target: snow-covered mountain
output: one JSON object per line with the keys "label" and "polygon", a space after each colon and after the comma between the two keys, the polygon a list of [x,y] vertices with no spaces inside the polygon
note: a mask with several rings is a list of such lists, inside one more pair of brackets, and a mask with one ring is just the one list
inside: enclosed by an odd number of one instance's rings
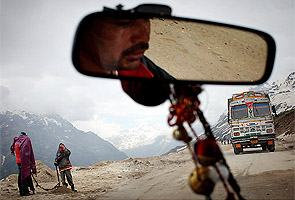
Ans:
{"label": "snow-covered mountain", "polygon": [[277,81],[278,82],[273,82],[269,89],[267,91],[270,96],[272,105],[274,105],[276,110],[277,114],[291,109],[295,107],[295,72],[293,72],[285,79],[286,80],[281,82]]}
{"label": "snow-covered mountain", "polygon": [[112,160],[121,160],[127,158],[126,154],[116,149],[113,145],[91,132],[84,132],[75,128],[72,124],[58,115],[54,114],[38,115],[22,111],[0,111],[0,132],[1,140],[0,144],[1,150],[1,178],[2,178],[12,173],[17,173],[17,169],[15,161],[15,157],[10,154],[10,145],[12,144],[14,136],[19,136],[21,131],[26,132],[31,139],[36,160],[40,160],[49,167],[54,168],[53,164],[59,143],[63,143],[70,149],[72,153],[70,158],[73,165],[76,166],[89,166],[101,161]]}
{"label": "snow-covered mountain", "polygon": [[227,110],[225,110],[222,115],[221,115],[219,119],[211,128],[211,129],[217,140],[229,139],[230,137],[230,127],[228,123],[227,112]]}
{"label": "snow-covered mountain", "polygon": [[109,141],[120,150],[126,153],[130,157],[144,157],[157,156],[161,155],[166,152],[170,149],[180,144],[172,138],[172,129],[155,127],[151,125],[142,125],[137,127],[122,131],[120,133],[118,136],[107,138],[108,142]]}

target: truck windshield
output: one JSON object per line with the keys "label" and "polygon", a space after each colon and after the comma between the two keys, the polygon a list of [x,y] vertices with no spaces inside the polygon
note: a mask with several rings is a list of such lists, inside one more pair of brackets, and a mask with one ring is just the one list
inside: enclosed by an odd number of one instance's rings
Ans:
{"label": "truck windshield", "polygon": [[270,114],[269,107],[270,106],[266,103],[255,103],[254,106],[254,114],[256,117],[265,116]]}
{"label": "truck windshield", "polygon": [[232,108],[232,117],[233,119],[246,118],[248,116],[247,107],[246,105],[238,105],[240,106],[236,106]]}

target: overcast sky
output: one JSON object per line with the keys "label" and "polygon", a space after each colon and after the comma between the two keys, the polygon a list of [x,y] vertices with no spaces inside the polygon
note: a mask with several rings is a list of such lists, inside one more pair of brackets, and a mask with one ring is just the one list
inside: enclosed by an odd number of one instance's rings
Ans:
{"label": "overcast sky", "polygon": [[[71,62],[71,51],[74,33],[79,20],[85,15],[92,12],[101,10],[103,6],[113,7],[120,3],[127,9],[134,7],[143,2],[137,1],[89,0],[85,1],[71,0],[64,1],[54,0],[28,0],[24,1],[8,0],[1,0],[1,68],[0,75],[1,109],[13,110],[17,109],[41,114],[48,113],[56,113],[73,123],[77,127],[85,131],[92,131],[104,138],[117,134],[122,130],[148,124],[168,130],[167,120],[169,103],[168,102],[156,107],[146,107],[135,103],[121,90],[120,81],[87,77],[78,73],[74,68]],[[244,26],[265,31],[274,37],[277,47],[277,51],[274,69],[269,81],[282,80],[286,78],[288,74],[295,70],[295,8],[293,0],[249,0],[245,1],[239,0],[209,0],[205,1],[189,0],[148,1],[150,2],[171,5],[173,15],[210,20]],[[205,86],[205,91],[202,95],[202,107],[208,120],[211,124],[215,123],[226,108],[227,99],[232,93],[241,92],[249,88],[244,86]]]}

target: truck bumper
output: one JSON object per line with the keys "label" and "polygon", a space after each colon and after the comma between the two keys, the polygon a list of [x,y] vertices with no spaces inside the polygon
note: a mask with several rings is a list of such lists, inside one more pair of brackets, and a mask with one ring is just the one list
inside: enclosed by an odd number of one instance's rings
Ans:
{"label": "truck bumper", "polygon": [[236,155],[237,153],[236,152],[243,152],[243,149],[246,148],[255,148],[262,147],[263,150],[269,149],[269,151],[274,151],[275,143],[275,135],[273,134],[274,135],[270,135],[264,136],[266,135],[260,136],[253,136],[241,138],[233,138],[232,141],[232,145],[235,151]]}

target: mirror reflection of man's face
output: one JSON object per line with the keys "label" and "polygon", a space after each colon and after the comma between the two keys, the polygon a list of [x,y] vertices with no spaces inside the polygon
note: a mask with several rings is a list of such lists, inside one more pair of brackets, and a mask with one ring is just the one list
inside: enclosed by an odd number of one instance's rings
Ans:
{"label": "mirror reflection of man's face", "polygon": [[97,22],[93,27],[92,35],[95,41],[95,45],[98,51],[100,62],[103,68],[107,70],[114,70],[121,69],[128,70],[135,69],[140,65],[140,60],[144,53],[148,48],[148,44],[150,37],[150,23],[149,19],[121,19],[108,17],[103,19],[101,19],[98,24]]}

